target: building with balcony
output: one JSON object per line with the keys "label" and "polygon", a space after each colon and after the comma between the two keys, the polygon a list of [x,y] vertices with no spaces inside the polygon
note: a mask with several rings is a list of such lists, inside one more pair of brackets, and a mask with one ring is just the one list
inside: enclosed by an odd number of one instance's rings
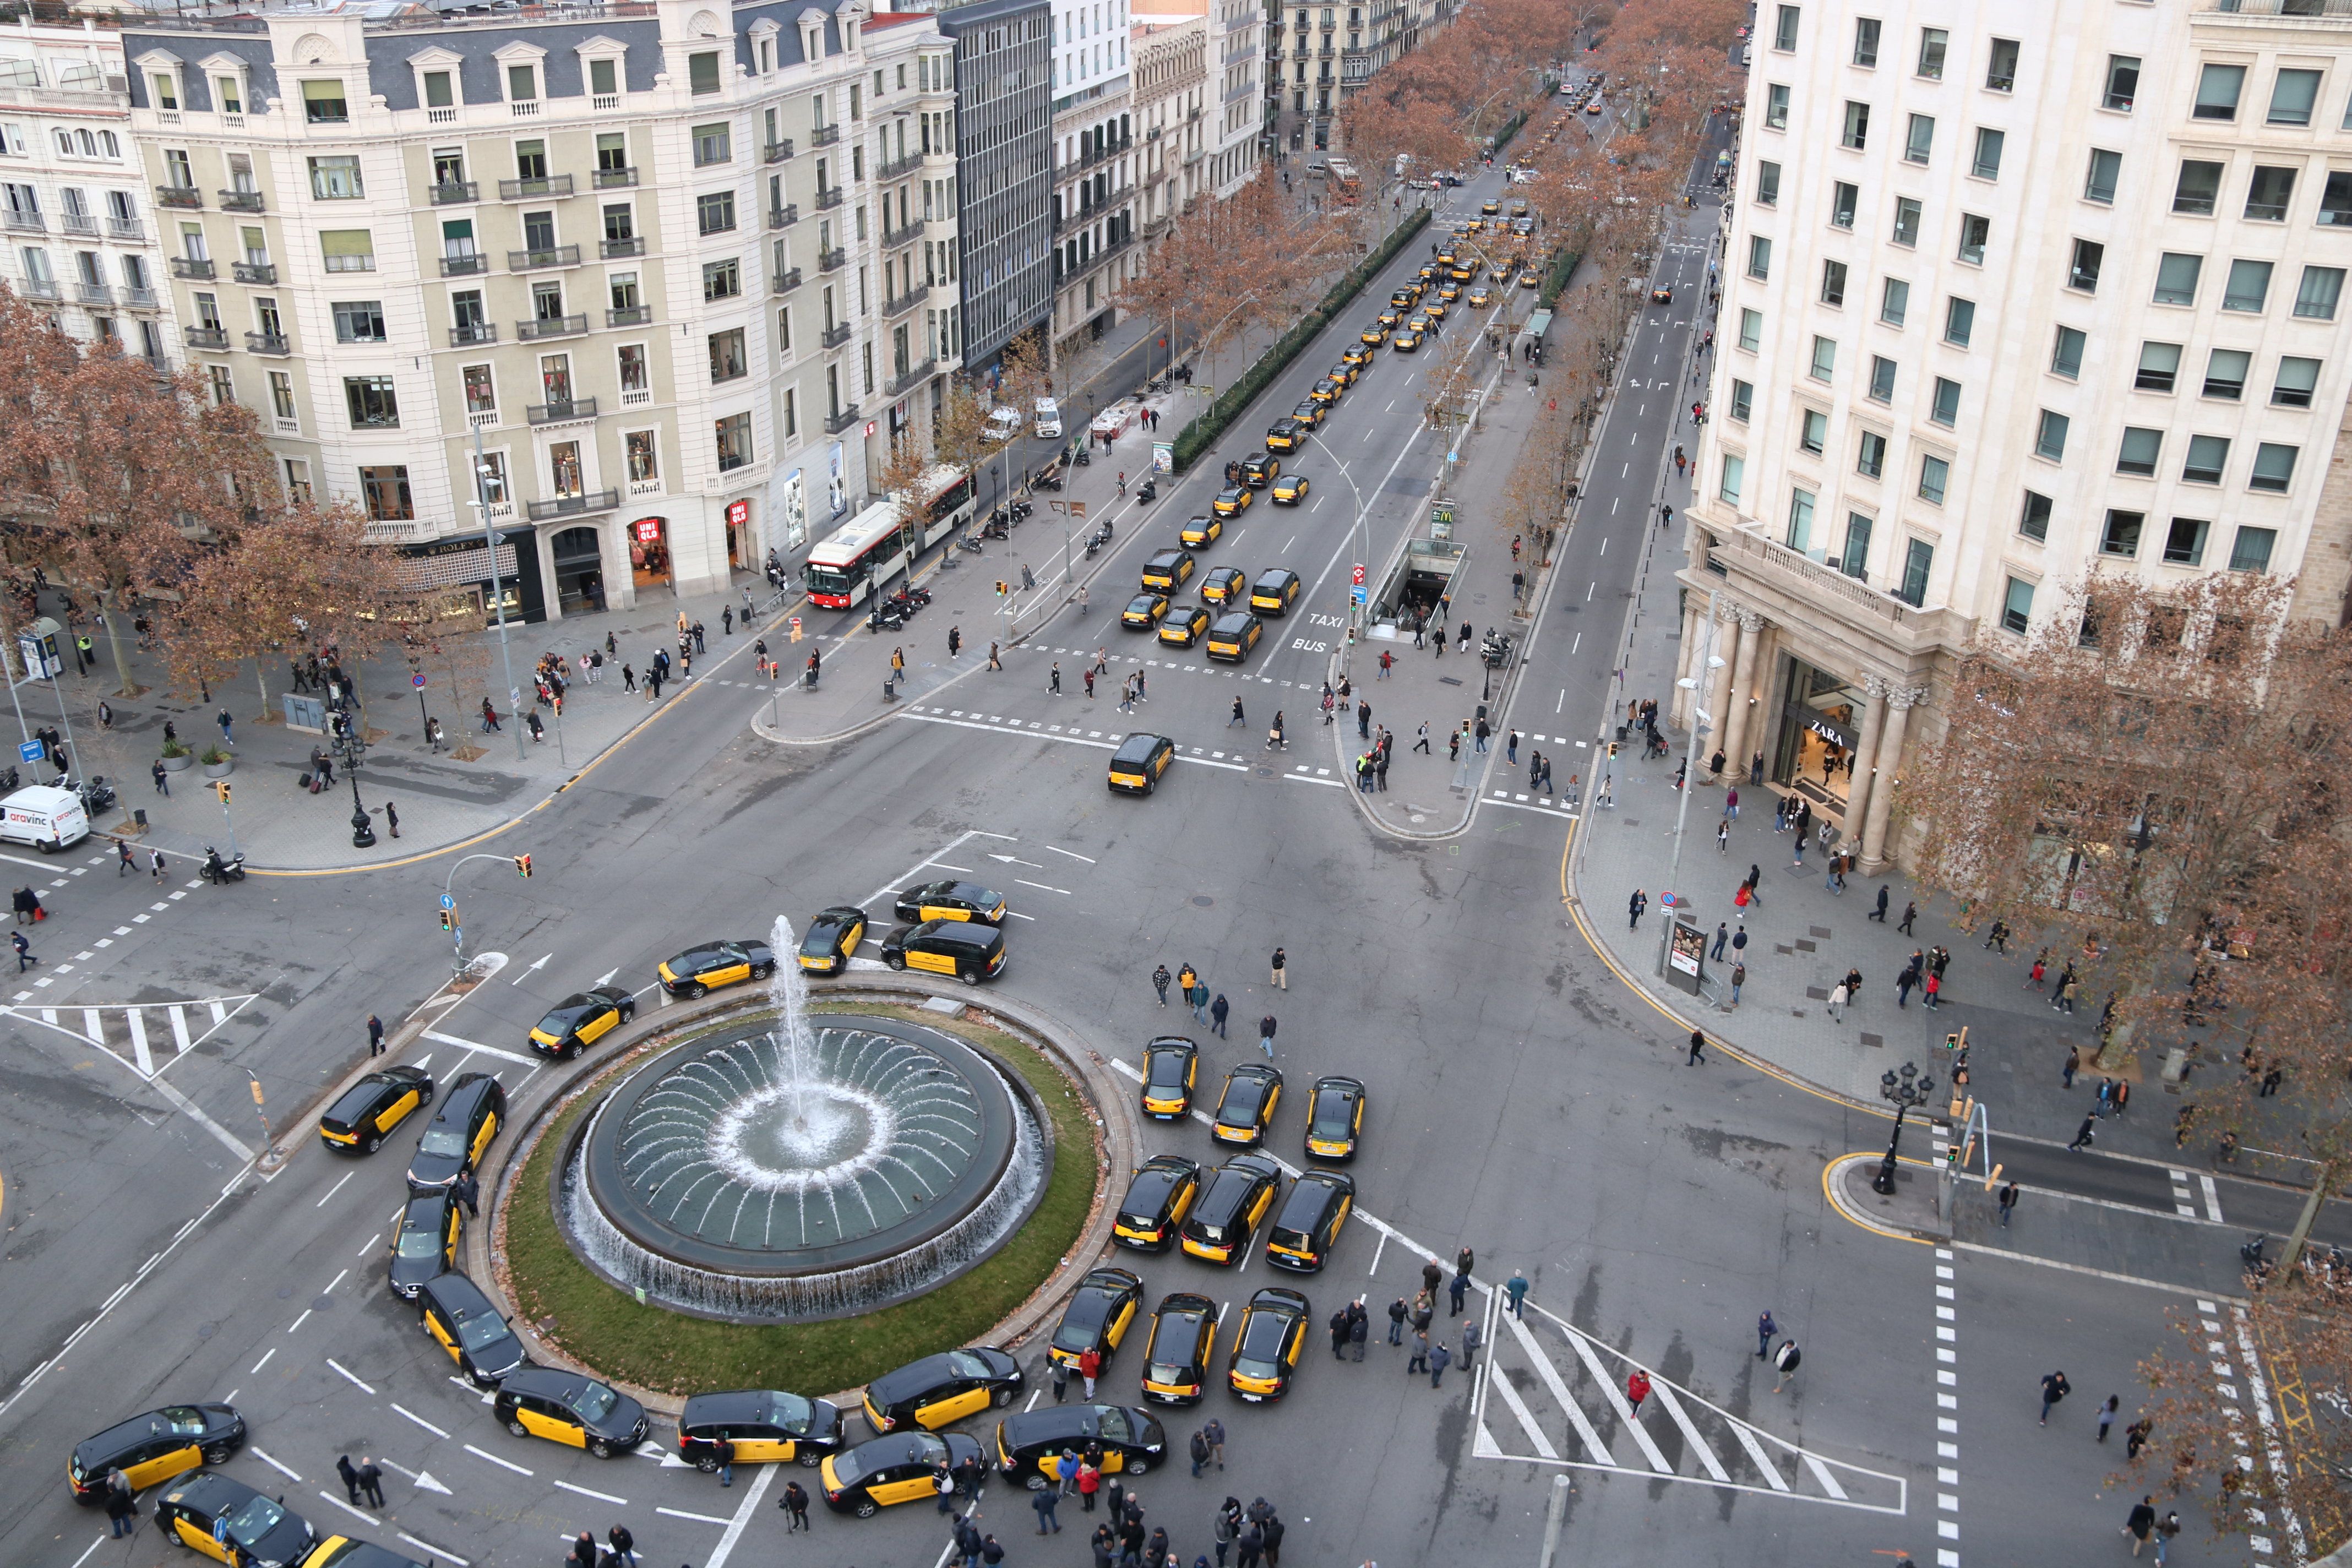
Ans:
{"label": "building with balcony", "polygon": [[1007,342],[1049,321],[1055,307],[1052,141],[1055,29],[1049,0],[973,0],[939,11],[936,26],[953,45],[955,96],[953,163],[944,165],[957,206],[961,316],[956,342],[964,363],[992,373]]}
{"label": "building with balcony", "polygon": [[854,512],[893,426],[920,408],[920,384],[885,393],[912,365],[952,363],[906,298],[926,292],[955,233],[951,174],[922,180],[925,116],[951,117],[948,53],[927,16],[874,26],[862,0],[738,5],[724,14],[680,0],[415,16],[362,5],[144,23],[124,29],[132,129],[166,223],[175,305],[189,353],[216,390],[260,410],[290,489],[353,499],[454,616],[486,608],[492,529],[509,610],[534,620],[660,593],[708,591],[774,552],[792,557]]}
{"label": "building with balcony", "polygon": [[1146,16],[1136,21],[1131,37],[1135,56],[1133,121],[1138,141],[1136,214],[1147,242],[1164,231],[1175,216],[1190,207],[1201,193],[1208,150],[1206,122],[1208,24],[1205,12],[1184,16]]}
{"label": "building with balcony", "polygon": [[1296,150],[1329,148],[1332,122],[1343,102],[1378,69],[1383,68],[1416,45],[1423,28],[1436,25],[1444,16],[1426,0],[1362,0],[1359,4],[1302,5],[1268,0],[1265,12],[1265,113],[1276,147]]}
{"label": "building with balcony", "polygon": [[1118,319],[1112,298],[1135,264],[1137,177],[1128,0],[1052,0],[1055,44],[1052,153],[1055,295],[1050,339],[1056,359],[1101,336]]}
{"label": "building with balcony", "polygon": [[1260,57],[1266,30],[1264,0],[1135,0],[1135,16],[1152,25],[1173,25],[1206,12],[1203,63],[1208,78],[1203,89],[1202,186],[1219,197],[1229,196],[1255,175],[1260,161],[1270,149],[1265,142],[1265,63]]}
{"label": "building with balcony", "polygon": [[182,363],[154,211],[131,132],[130,98],[120,35],[94,25],[54,26],[22,22],[0,31],[0,224],[6,248],[0,280],[43,309],[71,336],[85,341],[109,337],[162,367]]}
{"label": "building with balcony", "polygon": [[2080,617],[2077,586],[2112,575],[2162,590],[2222,571],[2292,576],[2294,613],[2341,620],[2352,563],[2352,481],[2342,462],[2352,359],[2344,283],[2352,263],[2352,170],[2338,169],[2352,116],[2352,53],[2341,7],[2273,0],[2049,7],[2000,0],[1979,7],[1781,4],[1759,10],[1722,273],[1716,365],[1697,441],[1698,490],[1686,519],[1681,675],[1703,669],[1711,595],[1717,669],[1704,699],[1724,752],[1856,834],[1866,869],[1899,857],[1888,827],[1895,790],[1937,718],[1957,657],[1979,644],[2016,648],[2054,617]]}

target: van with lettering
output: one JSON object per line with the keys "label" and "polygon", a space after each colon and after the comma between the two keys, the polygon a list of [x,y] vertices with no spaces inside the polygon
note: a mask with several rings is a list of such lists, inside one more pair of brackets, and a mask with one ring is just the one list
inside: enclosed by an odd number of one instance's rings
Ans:
{"label": "van with lettering", "polygon": [[21,789],[0,801],[0,840],[31,845],[44,854],[55,853],[89,836],[89,818],[80,798],[71,791],[53,786],[34,785]]}

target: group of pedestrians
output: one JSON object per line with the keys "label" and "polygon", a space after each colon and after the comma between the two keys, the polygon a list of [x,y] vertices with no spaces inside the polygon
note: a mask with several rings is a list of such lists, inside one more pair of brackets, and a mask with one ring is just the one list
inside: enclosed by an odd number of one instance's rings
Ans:
{"label": "group of pedestrians", "polygon": [[[1163,962],[1156,966],[1150,977],[1160,1007],[1167,1008],[1171,985],[1197,1020],[1223,1039],[1230,1037],[1226,1029],[1232,1005],[1222,991],[1213,994],[1195,966],[1187,961],[1172,975]],[[1271,956],[1269,986],[1276,990],[1287,990],[1286,952],[1278,945]],[[1269,1059],[1274,1056],[1273,1043],[1279,1023],[1271,1012],[1263,1016],[1259,1024],[1261,1049]]]}

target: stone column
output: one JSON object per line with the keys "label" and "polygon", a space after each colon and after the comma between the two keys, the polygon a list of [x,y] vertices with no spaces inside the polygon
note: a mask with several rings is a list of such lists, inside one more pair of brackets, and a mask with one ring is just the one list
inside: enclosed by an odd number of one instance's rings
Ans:
{"label": "stone column", "polygon": [[1885,849],[1886,827],[1893,803],[1895,770],[1901,765],[1903,742],[1909,710],[1926,700],[1927,687],[1890,686],[1885,700],[1885,716],[1875,758],[1878,777],[1870,795],[1862,846],[1862,868],[1866,873],[1875,874],[1888,863]]}
{"label": "stone column", "polygon": [[1741,613],[1727,600],[1718,603],[1713,657],[1724,660],[1721,668],[1708,672],[1702,658],[1696,671],[1707,696],[1704,706],[1713,720],[1709,733],[1700,737],[1699,757],[1704,760],[1719,742],[1732,688],[1733,668],[1741,641]]}
{"label": "stone column", "polygon": [[1757,652],[1767,623],[1760,614],[1744,607],[1735,611],[1741,632],[1727,699],[1728,711],[1721,716],[1720,744],[1727,756],[1726,771],[1745,773],[1748,754],[1750,700]]}
{"label": "stone column", "polygon": [[1886,711],[1887,684],[1877,676],[1864,674],[1859,683],[1870,700],[1867,710],[1856,715],[1862,739],[1856,750],[1849,777],[1849,795],[1843,824],[1846,847],[1858,854],[1862,832],[1874,788],[1875,773]]}
{"label": "stone column", "polygon": [[1704,602],[1692,595],[1686,597],[1676,669],[1677,683],[1672,700],[1672,718],[1675,725],[1686,730],[1690,726],[1692,699],[1696,687],[1685,689],[1678,684],[1681,679],[1690,679],[1699,664],[1706,626]]}

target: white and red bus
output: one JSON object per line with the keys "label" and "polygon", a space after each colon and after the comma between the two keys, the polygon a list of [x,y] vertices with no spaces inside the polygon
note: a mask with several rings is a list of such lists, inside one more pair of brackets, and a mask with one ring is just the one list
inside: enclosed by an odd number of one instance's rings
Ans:
{"label": "white and red bus", "polygon": [[877,594],[892,576],[908,569],[923,549],[971,523],[976,492],[971,474],[941,465],[925,478],[928,500],[909,523],[897,500],[877,502],[813,549],[803,573],[811,603],[837,610],[853,607]]}

